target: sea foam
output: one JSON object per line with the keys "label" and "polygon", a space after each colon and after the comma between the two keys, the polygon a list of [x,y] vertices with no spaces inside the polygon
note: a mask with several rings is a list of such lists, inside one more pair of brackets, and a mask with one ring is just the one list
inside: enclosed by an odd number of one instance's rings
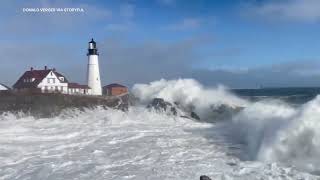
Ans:
{"label": "sea foam", "polygon": [[[80,110],[70,108],[57,117],[36,119],[30,115],[7,113],[0,115],[0,170],[0,179],[198,179],[200,175],[205,174],[215,179],[267,179],[271,177],[275,179],[316,179],[316,177],[299,170],[317,173],[319,169],[319,133],[320,101],[319,97],[300,107],[293,107],[281,101],[275,100],[252,102],[243,99],[232,94],[224,87],[206,88],[196,81],[191,79],[182,79],[178,80],[162,80],[146,84],[134,85],[133,94],[140,98],[142,103],[132,107],[126,112],[117,110],[100,108]],[[183,107],[194,106],[195,110],[202,115],[210,114],[211,110],[208,106],[225,104],[236,107],[241,106],[242,110],[237,113],[230,119],[215,124],[200,122],[182,117],[164,114],[146,109],[144,104],[156,97],[160,97],[172,103],[177,102]],[[244,161],[236,154],[237,149],[241,151],[242,155],[247,154],[250,161]]]}
{"label": "sea foam", "polygon": [[162,98],[170,102],[178,102],[185,106],[194,106],[196,112],[203,116],[209,116],[212,111],[211,106],[215,106],[223,104],[230,106],[243,107],[241,111],[233,116],[231,120],[225,122],[230,128],[228,132],[235,143],[245,144],[246,152],[243,157],[248,160],[257,160],[267,162],[276,162],[287,165],[318,174],[320,167],[319,159],[320,155],[320,96],[309,102],[299,107],[293,106],[277,99],[261,100],[257,102],[250,102],[234,95],[228,91],[226,87],[220,86],[213,88],[206,88],[196,81],[191,79],[166,80],[165,79],[147,84],[141,84],[133,86],[133,93],[143,101],[148,101],[153,98],[158,97]]}

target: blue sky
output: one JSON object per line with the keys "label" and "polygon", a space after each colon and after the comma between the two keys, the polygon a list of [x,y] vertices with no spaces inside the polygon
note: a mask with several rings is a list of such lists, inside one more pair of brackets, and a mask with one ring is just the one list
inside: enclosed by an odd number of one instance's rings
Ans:
{"label": "blue sky", "polygon": [[[31,67],[41,68],[45,65],[56,68],[69,77],[73,81],[85,83],[86,55],[87,43],[91,37],[95,38],[99,45],[102,79],[104,84],[119,82],[130,86],[135,83],[143,83],[164,78],[194,78],[206,85],[224,84],[233,88],[253,88],[261,85],[266,86],[320,86],[320,31],[320,0],[164,0],[118,0],[96,1],[66,1],[32,0],[30,1],[0,1],[0,8],[0,45],[0,81],[9,85],[14,83],[18,76]],[[42,8],[40,7],[54,8],[77,7],[85,9],[83,13],[24,13],[21,8]]]}

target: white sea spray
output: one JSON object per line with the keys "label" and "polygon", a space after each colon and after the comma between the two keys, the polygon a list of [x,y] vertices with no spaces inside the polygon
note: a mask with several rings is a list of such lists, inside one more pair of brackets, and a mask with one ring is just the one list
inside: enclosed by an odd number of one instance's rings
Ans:
{"label": "white sea spray", "polygon": [[[144,85],[136,85],[133,90],[135,94],[145,103],[129,108],[128,112],[102,108],[79,110],[67,110],[57,117],[37,119],[30,115],[7,113],[0,115],[0,179],[198,179],[201,174],[209,175],[213,179],[316,179],[318,178],[306,172],[318,173],[319,143],[318,122],[320,102],[320,97],[301,107],[293,107],[281,101],[262,101],[253,103],[233,95],[224,88],[205,88],[193,79],[168,80],[163,80]],[[190,119],[151,111],[145,108],[144,104],[156,97],[160,97],[170,102],[178,102],[183,106],[195,106],[197,113],[202,114],[209,110],[207,106],[224,104],[244,107],[231,120],[214,124],[200,122]],[[242,161],[236,153],[249,154],[250,161]]]}

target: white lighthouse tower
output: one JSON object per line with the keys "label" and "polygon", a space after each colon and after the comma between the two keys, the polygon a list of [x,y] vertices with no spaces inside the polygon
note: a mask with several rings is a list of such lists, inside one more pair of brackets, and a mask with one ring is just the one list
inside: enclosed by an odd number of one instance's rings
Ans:
{"label": "white lighthouse tower", "polygon": [[98,55],[99,55],[97,51],[96,44],[96,42],[92,39],[89,43],[88,52],[87,57],[88,55],[88,59],[87,78],[87,82],[92,91],[92,95],[102,95],[102,91],[101,84],[99,68]]}

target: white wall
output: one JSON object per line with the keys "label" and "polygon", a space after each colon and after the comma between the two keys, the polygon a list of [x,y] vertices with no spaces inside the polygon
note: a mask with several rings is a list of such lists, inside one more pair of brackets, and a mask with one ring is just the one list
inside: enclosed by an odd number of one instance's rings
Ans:
{"label": "white wall", "polygon": [[41,88],[42,92],[45,92],[47,87],[47,90],[50,92],[55,92],[57,90],[62,93],[67,94],[68,92],[68,83],[61,83],[60,81],[53,71],[52,71],[47,75],[48,76],[44,78],[40,84],[39,82],[38,88]]}
{"label": "white wall", "polygon": [[75,95],[92,95],[92,93],[91,89],[87,89],[87,92],[88,93],[84,94],[84,90],[83,89],[75,88],[69,88],[68,90],[68,94]]}
{"label": "white wall", "polygon": [[7,90],[9,89],[4,86],[0,84],[0,91]]}
{"label": "white wall", "polygon": [[89,55],[88,58],[87,76],[87,81],[88,85],[92,90],[92,94],[95,95],[102,95],[102,90],[100,76],[99,68],[98,55]]}

